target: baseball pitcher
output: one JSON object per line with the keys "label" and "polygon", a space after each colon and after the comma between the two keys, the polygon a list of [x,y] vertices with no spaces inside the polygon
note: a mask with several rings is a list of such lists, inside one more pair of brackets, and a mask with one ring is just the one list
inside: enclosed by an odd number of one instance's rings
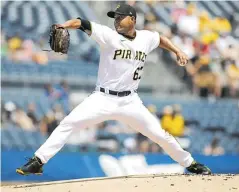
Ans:
{"label": "baseball pitcher", "polygon": [[[162,147],[167,154],[174,160],[184,167],[190,172],[198,174],[211,174],[210,169],[204,165],[195,161],[189,152],[183,150],[173,136],[163,130],[159,122],[146,108],[143,104],[137,93],[138,86],[140,81],[146,59],[149,53],[158,47],[166,49],[174,53],[177,57],[178,65],[183,66],[187,64],[188,60],[187,56],[167,38],[159,35],[159,33],[146,30],[135,30],[137,16],[134,8],[125,4],[123,5],[118,5],[115,11],[110,11],[106,14],[114,20],[115,30],[103,25],[80,18],[69,20],[62,24],[56,24],[55,29],[60,28],[65,30],[70,29],[79,29],[87,34],[100,45],[100,58],[98,76],[95,91],[73,110],[69,115],[65,117],[44,144],[37,150],[32,158],[24,165],[16,170],[16,172],[23,175],[34,174],[42,174],[44,165],[63,147],[70,135],[79,129],[83,129],[89,126],[108,120],[116,120],[122,122],[146,136]],[[59,47],[55,51],[60,52],[60,46],[56,46],[57,42],[53,42],[52,49]],[[61,31],[60,34],[68,34]]]}

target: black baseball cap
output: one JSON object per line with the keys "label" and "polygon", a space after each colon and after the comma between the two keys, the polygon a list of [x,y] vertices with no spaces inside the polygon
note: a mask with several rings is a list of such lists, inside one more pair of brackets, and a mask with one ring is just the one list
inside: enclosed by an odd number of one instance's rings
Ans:
{"label": "black baseball cap", "polygon": [[107,13],[108,17],[113,18],[115,17],[115,14],[130,16],[134,16],[136,19],[136,10],[131,6],[127,4],[122,4],[117,6],[115,11],[110,11]]}

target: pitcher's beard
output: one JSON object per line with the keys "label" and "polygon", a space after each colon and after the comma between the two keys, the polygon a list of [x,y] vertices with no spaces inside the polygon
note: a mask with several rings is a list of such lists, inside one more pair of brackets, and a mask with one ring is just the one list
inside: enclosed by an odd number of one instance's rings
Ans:
{"label": "pitcher's beard", "polygon": [[125,30],[119,26],[115,26],[116,31],[120,34],[125,34]]}

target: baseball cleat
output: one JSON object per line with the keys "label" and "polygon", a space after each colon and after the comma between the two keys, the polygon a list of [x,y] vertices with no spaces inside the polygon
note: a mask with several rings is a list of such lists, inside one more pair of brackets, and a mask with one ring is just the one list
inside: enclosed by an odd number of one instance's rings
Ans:
{"label": "baseball cleat", "polygon": [[193,162],[190,166],[186,168],[189,172],[197,174],[209,175],[211,174],[211,170],[206,166],[202,164],[198,163],[195,161],[193,161]]}
{"label": "baseball cleat", "polygon": [[16,172],[21,175],[27,175],[31,174],[40,175],[43,173],[43,168],[42,170],[43,164],[42,165],[41,160],[37,157],[33,156],[35,157],[30,158],[26,164],[21,167],[16,169]]}

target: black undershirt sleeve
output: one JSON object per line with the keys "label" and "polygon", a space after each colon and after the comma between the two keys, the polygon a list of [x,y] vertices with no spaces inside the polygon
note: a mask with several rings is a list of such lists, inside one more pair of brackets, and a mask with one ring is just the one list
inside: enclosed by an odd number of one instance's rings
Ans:
{"label": "black undershirt sleeve", "polygon": [[90,21],[83,19],[82,20],[79,16],[77,19],[81,20],[81,27],[79,29],[84,32],[88,34],[87,31],[91,31],[91,26]]}

